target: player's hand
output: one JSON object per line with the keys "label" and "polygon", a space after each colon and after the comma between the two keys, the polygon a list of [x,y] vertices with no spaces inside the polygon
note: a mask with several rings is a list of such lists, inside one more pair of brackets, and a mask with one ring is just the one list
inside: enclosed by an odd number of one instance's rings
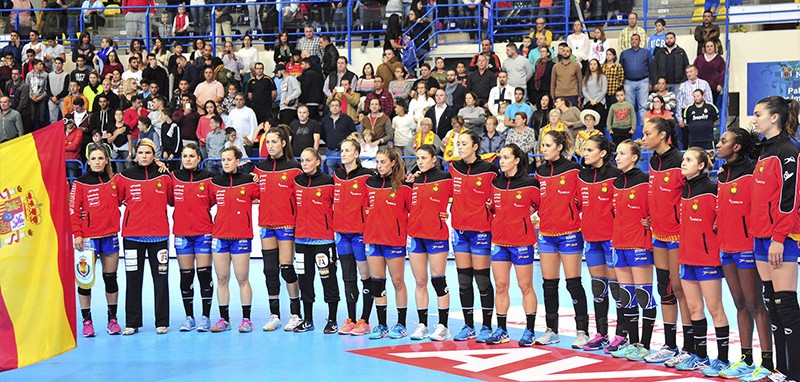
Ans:
{"label": "player's hand", "polygon": [[769,246],[768,255],[769,262],[773,267],[777,269],[782,265],[783,261],[784,244],[777,242],[773,240]]}
{"label": "player's hand", "polygon": [[74,248],[79,251],[83,251],[84,250],[84,246],[83,239],[82,237],[77,236],[75,237],[74,238]]}

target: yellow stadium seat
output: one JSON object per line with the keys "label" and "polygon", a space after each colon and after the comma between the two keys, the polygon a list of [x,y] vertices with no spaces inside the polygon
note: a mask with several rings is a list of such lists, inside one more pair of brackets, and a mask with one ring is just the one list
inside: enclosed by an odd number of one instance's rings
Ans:
{"label": "yellow stadium seat", "polygon": [[119,5],[109,5],[105,8],[104,13],[106,17],[110,17],[115,16],[121,14],[121,10]]}

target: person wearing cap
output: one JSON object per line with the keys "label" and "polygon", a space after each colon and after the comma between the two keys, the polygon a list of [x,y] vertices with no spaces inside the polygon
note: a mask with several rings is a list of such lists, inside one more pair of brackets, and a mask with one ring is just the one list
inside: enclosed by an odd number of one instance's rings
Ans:
{"label": "person wearing cap", "polygon": [[296,78],[302,75],[303,71],[301,60],[301,51],[296,49],[292,51],[291,60],[286,63],[286,67],[287,73]]}
{"label": "person wearing cap", "polygon": [[595,128],[596,124],[600,119],[599,113],[594,110],[586,108],[580,114],[580,119],[583,121],[584,129],[578,131],[576,136],[574,153],[581,156],[583,152],[583,148],[585,144],[592,136],[601,134],[601,131]]}
{"label": "person wearing cap", "polygon": [[279,114],[279,119],[280,123],[288,125],[292,123],[297,117],[298,100],[301,94],[301,88],[297,79],[293,76],[286,74],[286,65],[282,63],[278,63],[276,66],[274,71],[275,77],[281,79],[279,91],[280,95]]}

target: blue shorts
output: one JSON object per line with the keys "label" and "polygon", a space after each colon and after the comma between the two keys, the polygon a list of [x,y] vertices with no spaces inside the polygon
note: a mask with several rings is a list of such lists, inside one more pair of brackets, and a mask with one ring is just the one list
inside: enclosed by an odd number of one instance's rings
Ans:
{"label": "blue shorts", "polygon": [[406,254],[406,246],[392,246],[372,244],[365,244],[365,248],[366,256],[379,256],[383,257],[387,259],[400,258],[404,258]]}
{"label": "blue shorts", "polygon": [[547,254],[553,253],[566,254],[583,254],[584,244],[583,237],[581,231],[569,234],[556,236],[547,236],[539,234],[538,240],[539,252]]}
{"label": "blue shorts", "polygon": [[755,257],[753,251],[739,252],[733,252],[733,253],[721,251],[720,253],[721,261],[723,266],[730,264],[736,264],[737,269],[751,269],[755,268]]}
{"label": "blue shorts", "polygon": [[666,242],[661,240],[655,239],[653,239],[653,247],[658,248],[664,248],[668,250],[675,250],[679,249],[679,242],[677,241]]}
{"label": "blue shorts", "polygon": [[688,281],[698,281],[717,280],[723,278],[722,266],[696,266],[680,264],[680,279]]}
{"label": "blue shorts", "polygon": [[491,233],[489,232],[468,231],[460,230],[453,230],[453,239],[452,244],[454,252],[469,253],[473,255],[486,256],[491,255]]}
{"label": "blue shorts", "polygon": [[231,255],[250,254],[251,252],[251,239],[220,239],[214,238],[212,241],[212,253],[230,253]]}
{"label": "blue shorts", "polygon": [[94,238],[84,240],[88,243],[87,247],[93,249],[96,255],[103,255],[118,254],[120,246],[119,245],[119,240],[117,235],[100,238]]}
{"label": "blue shorts", "polygon": [[531,265],[534,260],[534,250],[533,246],[527,246],[509,247],[496,245],[492,244],[491,249],[492,253],[491,258],[492,261],[505,262],[510,262],[515,265]]}
{"label": "blue shorts", "polygon": [[653,251],[642,249],[614,249],[613,268],[620,268],[652,265],[654,264]]}
{"label": "blue shorts", "polygon": [[271,228],[261,227],[260,234],[261,239],[276,238],[280,241],[289,241],[295,239],[295,227],[281,228]]}
{"label": "blue shorts", "polygon": [[584,250],[584,255],[588,266],[593,267],[605,265],[611,269],[613,266],[613,258],[611,241],[601,241],[599,242],[586,242]]}
{"label": "blue shorts", "polygon": [[[787,237],[784,242],[783,262],[797,262],[800,251],[800,247],[797,241],[788,237]],[[771,238],[755,238],[754,255],[756,261],[764,262],[768,262],[768,252],[771,242]]]}
{"label": "blue shorts", "polygon": [[409,237],[407,239],[407,251],[410,253],[422,253],[433,254],[447,252],[449,251],[449,245],[447,240],[439,240],[416,238]]}
{"label": "blue shorts", "polygon": [[204,234],[206,235],[188,236],[175,236],[174,243],[175,250],[177,255],[196,254],[211,254],[211,243],[212,239],[211,234]]}
{"label": "blue shorts", "polygon": [[341,233],[335,232],[335,241],[337,253],[340,257],[354,255],[356,260],[361,262],[366,261],[365,249],[365,245],[363,241],[363,234],[359,233]]}

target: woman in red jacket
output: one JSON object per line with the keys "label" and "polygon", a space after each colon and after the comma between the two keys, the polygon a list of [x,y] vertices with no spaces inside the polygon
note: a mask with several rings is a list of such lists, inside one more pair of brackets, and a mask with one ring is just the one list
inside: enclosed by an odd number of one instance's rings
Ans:
{"label": "woman in red jacket", "polygon": [[[402,158],[392,148],[385,148],[378,151],[376,156],[377,166],[377,174],[368,179],[366,185],[368,194],[365,202],[366,218],[364,235],[365,249],[370,272],[373,278],[372,290],[375,301],[379,324],[373,328],[370,339],[379,339],[387,337],[396,338],[406,337],[407,292],[404,279],[408,214],[411,203],[411,188],[404,183],[404,171]],[[394,325],[390,332],[387,326],[387,299],[385,291],[387,266],[395,289],[395,296],[398,312],[398,323]]]}
{"label": "woman in red jacket", "polygon": [[[433,145],[426,144],[419,147],[416,152],[418,171],[407,176],[406,181],[413,183],[412,188],[411,205],[408,220],[408,249],[412,272],[416,280],[416,301],[420,324],[410,337],[413,341],[428,338],[437,342],[451,338],[448,327],[449,307],[450,300],[445,275],[448,251],[449,228],[446,223],[449,200],[452,195],[452,180],[450,175],[437,167],[436,150]],[[439,312],[439,321],[433,333],[428,333],[428,311],[429,299],[427,285],[429,263],[431,276],[430,281],[437,295],[437,304]]]}
{"label": "woman in red jacket", "polygon": [[[112,179],[113,174],[110,165],[110,155],[106,146],[99,144],[89,144],[87,152],[87,162],[90,170],[73,182],[70,200],[70,215],[75,249],[81,251],[90,249],[100,257],[108,307],[108,319],[107,332],[112,335],[120,335],[121,329],[117,321],[117,304],[118,294],[117,271],[119,256],[119,242],[118,238],[120,214],[116,183]],[[95,337],[91,314],[91,286],[79,282],[78,292],[83,320],[82,336],[87,337]],[[95,258],[80,259],[86,262],[87,270],[81,274],[93,280],[95,271]]]}
{"label": "woman in red jacket", "polygon": [[271,317],[263,327],[263,331],[273,331],[281,327],[279,298],[280,290],[279,274],[284,279],[290,300],[291,317],[283,330],[291,331],[302,322],[299,293],[298,278],[293,265],[296,211],[295,190],[295,177],[302,173],[300,166],[294,159],[290,141],[290,133],[287,126],[280,125],[270,129],[265,135],[264,143],[269,154],[267,158],[257,164],[254,170],[258,177],[261,198],[264,202],[259,204],[259,221],[264,271],[269,299]]}
{"label": "woman in red jacket", "polygon": [[[491,196],[491,184],[497,175],[498,170],[495,165],[479,158],[478,154],[481,138],[477,133],[468,130],[457,135],[456,148],[461,159],[452,163],[449,170],[453,180],[453,201],[451,205],[453,233],[452,244],[456,259],[460,299],[465,322],[460,332],[454,335],[454,340],[463,341],[474,338],[479,342],[486,342],[492,332],[491,323],[494,305],[494,292],[490,277],[491,243],[491,214],[486,204]],[[482,309],[482,328],[476,333],[473,315],[474,298],[473,277],[478,288]]]}
{"label": "woman in red jacket", "polygon": [[492,230],[492,268],[496,289],[497,328],[487,340],[487,344],[501,344],[509,341],[506,321],[510,302],[509,297],[510,272],[513,264],[518,285],[522,295],[522,302],[526,317],[526,327],[518,346],[532,346],[534,341],[534,331],[536,312],[538,302],[532,283],[533,276],[534,246],[537,241],[535,228],[531,218],[532,212],[538,208],[540,193],[538,180],[528,175],[528,156],[515,144],[510,144],[502,148],[499,154],[500,175],[492,181],[493,191],[489,203],[494,214]]}
{"label": "woman in red jacket", "polygon": [[[333,225],[336,249],[341,265],[348,315],[347,320],[339,330],[339,334],[344,335],[349,334],[359,336],[370,333],[369,318],[372,309],[373,301],[371,290],[372,281],[367,263],[363,237],[365,217],[364,208],[364,200],[366,196],[366,180],[375,173],[372,170],[362,167],[358,159],[361,151],[360,143],[353,139],[345,139],[341,145],[341,159],[342,165],[336,169],[334,174]],[[356,321],[356,305],[359,293],[363,294],[363,305],[361,318]],[[360,292],[356,282],[356,271],[360,274],[363,288]]]}
{"label": "woman in red jacket", "polygon": [[540,183],[541,200],[539,209],[540,225],[538,242],[541,262],[547,330],[542,336],[536,339],[537,344],[546,345],[559,342],[558,331],[559,307],[558,286],[560,275],[559,266],[562,262],[568,290],[572,298],[576,317],[577,336],[572,348],[581,348],[588,343],[588,310],[585,292],[581,282],[582,255],[584,242],[580,227],[580,210],[578,177],[580,165],[565,158],[572,145],[569,133],[561,131],[549,131],[542,139],[542,152],[545,161],[536,170],[536,178]]}
{"label": "woman in red jacket", "polygon": [[123,245],[125,252],[126,282],[126,328],[122,331],[123,336],[135,334],[142,325],[142,286],[145,256],[149,258],[151,274],[154,284],[156,327],[156,334],[167,334],[169,323],[168,263],[168,241],[170,232],[167,214],[167,205],[173,205],[173,190],[171,177],[167,174],[161,174],[156,163],[156,146],[153,141],[145,138],[136,144],[135,165],[114,177],[114,181],[117,185],[119,201],[126,206],[122,224]]}
{"label": "woman in red jacket", "polygon": [[[597,334],[582,349],[589,351],[604,349],[609,344],[608,333],[609,285],[615,300],[619,302],[619,285],[614,275],[611,246],[612,226],[608,222],[613,220],[613,182],[621,172],[610,164],[613,154],[612,144],[601,135],[596,135],[587,140],[581,153],[585,167],[579,171],[579,183],[582,208],[581,232],[584,234],[585,250],[584,254],[591,278]],[[621,335],[621,326],[617,324],[617,335]],[[617,316],[622,317],[618,308]]]}
{"label": "woman in red jacket", "polygon": [[234,274],[239,285],[243,314],[243,319],[238,329],[241,334],[253,331],[253,325],[250,319],[252,296],[252,290],[249,280],[249,268],[252,237],[252,201],[259,198],[259,191],[250,174],[238,172],[238,168],[243,155],[239,149],[233,146],[222,149],[221,156],[222,174],[213,177],[207,194],[217,206],[212,233],[212,254],[217,278],[218,292],[218,301],[221,319],[211,327],[210,332],[230,331],[229,303],[230,297],[229,286],[231,262],[233,264]]}
{"label": "woman in red jacket", "polygon": [[333,179],[319,170],[323,159],[314,148],[308,148],[302,151],[300,161],[303,173],[294,178],[297,204],[296,239],[297,264],[299,276],[299,282],[304,311],[304,321],[294,328],[294,332],[314,331],[313,316],[313,304],[315,297],[314,284],[315,266],[319,272],[324,294],[324,300],[328,305],[328,318],[324,330],[325,335],[339,332],[336,318],[338,303],[340,299],[338,283],[336,277],[337,263],[333,230]]}

